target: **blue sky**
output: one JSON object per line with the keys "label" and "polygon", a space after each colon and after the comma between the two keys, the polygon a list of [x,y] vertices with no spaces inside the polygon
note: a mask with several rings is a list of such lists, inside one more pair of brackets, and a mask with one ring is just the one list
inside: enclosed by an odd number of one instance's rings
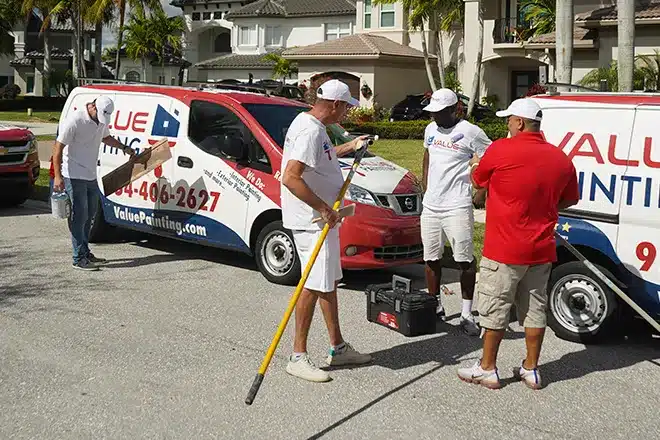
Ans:
{"label": "blue sky", "polygon": [[[105,27],[103,30],[103,48],[116,45],[116,24],[115,27]],[[164,10],[169,16],[182,15],[182,12],[180,8],[174,7],[169,4],[171,0],[160,0]]]}

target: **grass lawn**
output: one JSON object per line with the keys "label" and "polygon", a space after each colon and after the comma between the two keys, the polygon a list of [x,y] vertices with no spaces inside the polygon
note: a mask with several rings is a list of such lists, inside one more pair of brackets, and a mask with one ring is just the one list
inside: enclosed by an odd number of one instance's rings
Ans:
{"label": "grass lawn", "polygon": [[[370,149],[373,153],[409,170],[421,179],[422,175],[422,167],[424,148],[421,139],[417,140],[399,140],[383,139],[375,142]],[[474,228],[474,250],[477,261],[477,265],[480,261],[482,252],[484,235],[484,224],[480,223],[475,223]],[[452,253],[451,249],[447,244],[443,259],[445,265],[449,267],[453,265]]]}
{"label": "grass lawn", "polygon": [[50,187],[49,189],[50,182],[49,169],[41,169],[39,176],[35,184],[35,187],[31,198],[37,200],[44,201],[48,201],[49,197]]}
{"label": "grass lawn", "polygon": [[54,135],[37,135],[36,137],[37,141],[54,141],[56,138],[56,136]]}
{"label": "grass lawn", "polygon": [[38,122],[55,123],[59,122],[60,114],[62,112],[57,112],[37,111],[32,113],[32,117],[28,117],[27,111],[14,111],[10,112],[4,111],[0,113],[0,121],[32,122]]}
{"label": "grass lawn", "polygon": [[424,150],[422,139],[416,140],[403,139],[401,140],[384,140],[377,140],[369,149],[373,153],[397,164],[413,172],[420,180],[422,176],[422,166]]}

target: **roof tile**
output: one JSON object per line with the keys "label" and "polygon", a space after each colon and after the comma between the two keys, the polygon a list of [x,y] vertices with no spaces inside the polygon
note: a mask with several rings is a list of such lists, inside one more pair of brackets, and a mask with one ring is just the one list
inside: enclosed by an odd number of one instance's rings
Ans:
{"label": "roof tile", "polygon": [[365,33],[360,33],[311,45],[288,49],[283,54],[284,57],[296,58],[298,56],[322,56],[335,55],[358,56],[393,56],[423,58],[423,53],[411,47],[400,44],[386,37],[382,36]]}
{"label": "roof tile", "polygon": [[236,11],[226,15],[225,18],[229,20],[240,17],[252,17],[275,16],[286,17],[309,16],[338,15],[354,15],[356,12],[356,0],[258,0],[255,2],[251,3]]}
{"label": "roof tile", "polygon": [[[597,31],[592,29],[588,29],[581,27],[574,27],[574,41],[584,41],[595,40],[597,36]],[[533,37],[527,42],[533,44],[545,44],[556,43],[556,36],[554,31],[550,33],[542,34]]]}
{"label": "roof tile", "polygon": [[[589,11],[576,15],[576,22],[612,20],[617,20],[617,6],[615,5],[610,6]],[[660,18],[660,0],[637,0],[635,8],[635,19],[656,19]]]}
{"label": "roof tile", "polygon": [[[264,60],[263,58],[266,54],[250,55],[232,53],[203,61],[194,65],[201,69],[232,69],[255,68],[271,68],[274,64],[273,62]],[[282,53],[279,49],[276,53]]]}

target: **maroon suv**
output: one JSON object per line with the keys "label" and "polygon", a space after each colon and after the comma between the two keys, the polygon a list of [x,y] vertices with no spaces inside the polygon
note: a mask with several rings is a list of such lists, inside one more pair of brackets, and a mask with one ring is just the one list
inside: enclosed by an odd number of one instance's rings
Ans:
{"label": "maroon suv", "polygon": [[40,171],[40,164],[36,139],[32,132],[28,129],[0,124],[0,184],[2,189],[0,193],[0,206],[13,206],[23,203],[31,194]]}

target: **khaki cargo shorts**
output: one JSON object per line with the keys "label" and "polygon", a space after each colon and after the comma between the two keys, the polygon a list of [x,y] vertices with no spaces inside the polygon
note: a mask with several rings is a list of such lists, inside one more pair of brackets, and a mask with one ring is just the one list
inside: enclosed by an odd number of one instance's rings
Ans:
{"label": "khaki cargo shorts", "polygon": [[515,302],[518,320],[521,326],[529,328],[546,328],[547,301],[547,284],[551,269],[551,263],[536,265],[509,265],[497,262],[483,257],[480,264],[479,281],[477,287],[477,308],[480,316],[479,320],[481,327],[494,330],[504,330],[508,326],[511,307]]}

